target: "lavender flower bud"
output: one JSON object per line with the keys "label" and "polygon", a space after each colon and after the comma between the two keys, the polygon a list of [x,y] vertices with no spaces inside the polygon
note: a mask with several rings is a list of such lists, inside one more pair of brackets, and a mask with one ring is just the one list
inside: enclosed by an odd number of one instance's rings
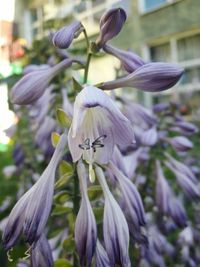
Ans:
{"label": "lavender flower bud", "polygon": [[108,256],[105,250],[99,241],[97,239],[97,243],[95,257],[95,267],[110,267],[110,263],[108,257]]}
{"label": "lavender flower bud", "polygon": [[73,60],[69,59],[65,59],[53,67],[30,72],[17,82],[13,88],[12,87],[11,95],[11,99],[12,103],[16,104],[23,105],[31,104],[37,100],[44,94],[45,90],[48,86],[49,82],[63,69],[68,67],[72,65]]}
{"label": "lavender flower bud", "polygon": [[187,151],[192,148],[193,148],[193,143],[187,138],[183,136],[175,136],[177,137],[169,138],[168,140],[171,145],[172,145],[175,150],[179,152],[183,152]]}
{"label": "lavender flower bud", "polygon": [[98,85],[98,87],[104,90],[111,90],[116,88],[125,87],[134,87],[143,91],[152,92],[156,92],[165,90],[170,88],[175,85],[183,74],[183,69],[178,66],[174,64],[166,63],[159,63],[154,62],[145,64],[132,73],[124,77],[111,81],[103,83]]}
{"label": "lavender flower bud", "polygon": [[174,123],[175,130],[176,129],[178,128],[180,132],[181,132],[186,135],[190,135],[198,132],[198,127],[195,125],[191,123],[184,121],[178,121]]}
{"label": "lavender flower bud", "polygon": [[155,127],[153,127],[143,132],[141,137],[141,141],[142,145],[149,146],[153,146],[157,143],[158,139],[158,136],[157,131]]}
{"label": "lavender flower bud", "polygon": [[100,167],[96,166],[95,171],[102,188],[105,197],[104,216],[103,229],[105,246],[110,262],[110,266],[114,266],[118,265],[122,267],[130,267],[131,265],[128,252],[129,242],[129,231],[127,223],[123,213],[121,209],[112,195],[109,189],[105,179],[103,171]]}
{"label": "lavender flower bud", "polygon": [[169,103],[159,103],[154,105],[153,106],[153,111],[156,113],[158,113],[166,110],[169,109],[170,106]]}
{"label": "lavender flower bud", "polygon": [[44,234],[42,234],[42,235],[38,241],[33,246],[31,252],[31,267],[41,267],[39,266],[46,267],[52,267],[54,266],[52,254],[50,246]]}
{"label": "lavender flower bud", "polygon": [[122,65],[127,72],[130,73],[134,72],[135,70],[145,64],[145,62],[136,54],[132,52],[128,51],[124,51],[117,48],[113,47],[109,45],[104,45],[103,49],[105,52],[110,54],[116,57],[120,60]]}
{"label": "lavender flower bud", "polygon": [[54,34],[52,38],[53,45],[61,49],[64,49],[68,48],[71,44],[74,38],[77,38],[82,31],[83,31],[83,27],[81,23],[82,22],[76,21],[67,26],[63,27],[55,33]]}
{"label": "lavender flower bud", "polygon": [[81,266],[91,266],[92,258],[95,252],[97,239],[97,232],[95,219],[89,200],[87,193],[87,187],[86,172],[84,164],[80,161],[79,161],[77,166],[77,170],[79,179],[82,198],[81,203],[80,209],[78,213],[75,225],[75,241],[80,260]]}
{"label": "lavender flower bud", "polygon": [[97,40],[96,42],[99,48],[102,48],[107,41],[108,41],[117,35],[121,30],[126,20],[126,12],[121,8],[113,8],[106,12],[102,17],[100,21],[100,35]]}

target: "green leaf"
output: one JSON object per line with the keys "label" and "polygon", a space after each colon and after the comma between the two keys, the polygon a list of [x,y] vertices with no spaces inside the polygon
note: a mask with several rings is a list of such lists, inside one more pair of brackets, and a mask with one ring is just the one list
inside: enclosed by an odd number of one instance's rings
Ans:
{"label": "green leaf", "polygon": [[54,200],[55,204],[63,204],[70,200],[70,199],[73,197],[69,195],[67,191],[63,191],[61,192],[60,192],[54,196]]}
{"label": "green leaf", "polygon": [[97,207],[99,208],[94,208],[93,211],[96,219],[96,223],[98,224],[102,222],[103,218],[103,213],[104,211],[102,207]]}
{"label": "green leaf", "polygon": [[96,198],[102,195],[102,190],[101,186],[97,185],[93,185],[95,186],[90,186],[88,189],[88,195],[90,199],[90,200],[94,200]]}
{"label": "green leaf", "polygon": [[59,108],[58,108],[56,112],[57,120],[60,125],[65,128],[69,128],[71,125],[71,118],[67,115],[63,109]]}
{"label": "green leaf", "polygon": [[55,205],[55,207],[53,209],[52,216],[56,216],[66,214],[72,212],[73,207],[72,209],[72,207],[67,207],[60,205]]}
{"label": "green leaf", "polygon": [[71,173],[67,173],[63,175],[62,175],[55,184],[55,189],[60,189],[64,187],[65,187],[69,180],[72,175]]}
{"label": "green leaf", "polygon": [[54,132],[52,132],[51,137],[51,142],[54,147],[56,147],[60,139],[60,135],[58,133]]}
{"label": "green leaf", "polygon": [[73,85],[74,91],[80,92],[82,90],[82,86],[76,79],[72,78]]}
{"label": "green leaf", "polygon": [[59,259],[54,262],[54,267],[72,267],[73,266],[72,263],[69,263],[71,262],[66,259]]}
{"label": "green leaf", "polygon": [[73,237],[73,235],[69,235],[71,236],[68,236],[68,238],[64,240],[63,244],[62,244],[64,249],[69,253],[74,251],[75,249],[75,241]]}
{"label": "green leaf", "polygon": [[59,172],[60,176],[63,176],[64,174],[73,175],[73,166],[71,165],[67,162],[63,160],[62,160],[60,164],[59,165]]}

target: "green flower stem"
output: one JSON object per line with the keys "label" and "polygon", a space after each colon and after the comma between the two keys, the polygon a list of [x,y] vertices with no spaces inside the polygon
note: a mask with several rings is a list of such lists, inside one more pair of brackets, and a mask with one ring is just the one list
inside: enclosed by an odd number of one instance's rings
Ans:
{"label": "green flower stem", "polygon": [[88,36],[86,30],[83,31],[85,37],[87,48],[87,59],[85,68],[84,77],[84,83],[87,83],[88,77],[89,67],[91,59],[92,54],[90,50],[90,45]]}

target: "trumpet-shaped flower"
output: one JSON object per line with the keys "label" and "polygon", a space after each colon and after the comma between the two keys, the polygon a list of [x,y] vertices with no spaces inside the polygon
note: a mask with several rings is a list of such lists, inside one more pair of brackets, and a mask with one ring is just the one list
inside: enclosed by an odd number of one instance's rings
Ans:
{"label": "trumpet-shaped flower", "polygon": [[80,161],[79,161],[77,166],[77,170],[80,184],[80,188],[82,197],[80,209],[78,213],[75,225],[75,241],[80,260],[81,267],[82,266],[91,266],[92,258],[95,252],[96,245],[97,239],[97,232],[95,219],[89,200],[87,193],[87,187],[86,172],[84,164]]}
{"label": "trumpet-shaped flower", "polygon": [[59,142],[49,164],[38,181],[24,194],[16,204],[12,210],[9,216],[8,221],[3,233],[3,244],[6,250],[8,250],[15,245],[21,233],[23,233],[27,242],[31,245],[39,239],[43,232],[50,213],[53,198],[54,186],[55,173],[57,165],[62,157],[64,146],[66,145],[67,139],[66,133],[61,136],[61,137]]}
{"label": "trumpet-shaped flower", "polygon": [[131,265],[128,252],[129,246],[129,231],[127,222],[121,209],[111,193],[106,182],[103,171],[100,167],[96,166],[95,171],[102,188],[104,194],[105,200],[104,213],[103,230],[105,246],[110,262],[110,266],[114,267],[118,265],[124,267],[130,267]]}
{"label": "trumpet-shaped flower", "polygon": [[81,92],[77,96],[74,105],[74,113],[71,127],[68,136],[68,142],[70,151],[72,155],[73,161],[79,160],[81,156],[90,164],[94,162],[105,164],[109,161],[112,155],[115,143],[116,144],[123,147],[129,145],[134,142],[134,133],[130,122],[120,111],[108,95],[98,88],[92,86],[86,85]]}
{"label": "trumpet-shaped flower", "polygon": [[52,255],[51,248],[44,234],[42,234],[40,238],[36,243],[31,250],[31,266],[34,267],[52,267],[54,266],[53,261],[53,259]]}
{"label": "trumpet-shaped flower", "polygon": [[43,95],[50,81],[63,69],[68,67],[72,65],[73,60],[71,59],[65,59],[56,65],[50,68],[41,69],[39,70],[33,71],[27,74],[17,82],[11,91],[11,99],[12,103],[22,105],[26,105],[34,103],[37,100]]}

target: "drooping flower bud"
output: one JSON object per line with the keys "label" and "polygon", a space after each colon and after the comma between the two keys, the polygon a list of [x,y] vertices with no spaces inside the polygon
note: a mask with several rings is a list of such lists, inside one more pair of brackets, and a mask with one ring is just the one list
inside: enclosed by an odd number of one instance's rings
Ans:
{"label": "drooping flower bud", "polygon": [[68,67],[72,65],[73,60],[71,59],[65,59],[53,67],[34,71],[31,72],[26,75],[15,84],[11,91],[11,102],[15,104],[24,105],[32,104],[42,96],[48,86],[49,82],[63,69]]}
{"label": "drooping flower bud", "polygon": [[106,12],[102,17],[100,21],[100,35],[97,40],[96,42],[99,48],[102,48],[107,41],[108,41],[117,35],[121,30],[126,20],[126,12],[121,8],[113,8]]}
{"label": "drooping flower bud", "polygon": [[120,49],[114,47],[110,45],[105,45],[103,48],[103,49],[105,52],[110,54],[116,57],[120,60],[122,65],[127,72],[130,73],[134,72],[135,70],[145,64],[145,62],[136,54],[130,51],[124,51]]}
{"label": "drooping flower bud", "polygon": [[155,127],[153,127],[143,132],[141,137],[141,141],[142,145],[149,146],[153,146],[157,143],[158,139],[158,135],[157,131]]}
{"label": "drooping flower bud", "polygon": [[54,34],[52,38],[53,45],[61,49],[65,49],[69,47],[71,44],[74,38],[77,38],[83,30],[83,27],[81,23],[82,22],[76,21],[67,26],[63,27],[60,29],[55,33]]}
{"label": "drooping flower bud", "polygon": [[159,63],[154,62],[145,64],[132,73],[124,77],[120,78],[116,80],[106,82],[98,85],[98,87],[104,90],[110,90],[122,87],[134,87],[143,91],[152,92],[157,92],[165,90],[170,88],[175,85],[183,74],[183,69],[178,66],[174,64],[168,63]]}
{"label": "drooping flower bud", "polygon": [[193,147],[193,143],[187,138],[183,136],[175,136],[177,137],[169,138],[168,140],[171,145],[172,145],[175,150],[179,152],[183,152],[187,151]]}

